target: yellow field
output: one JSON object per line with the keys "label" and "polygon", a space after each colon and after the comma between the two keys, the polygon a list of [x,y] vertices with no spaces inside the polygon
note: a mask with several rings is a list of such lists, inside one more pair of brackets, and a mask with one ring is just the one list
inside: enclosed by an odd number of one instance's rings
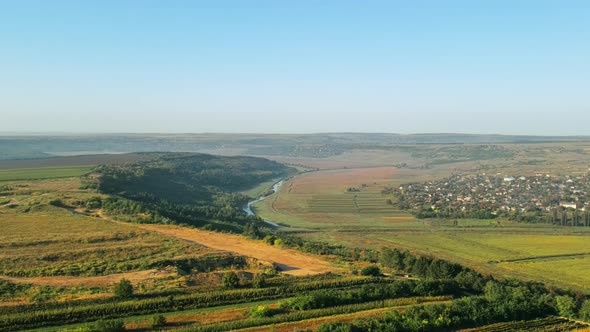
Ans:
{"label": "yellow field", "polygon": [[0,226],[2,230],[0,237],[0,274],[16,277],[83,276],[92,276],[152,269],[159,262],[196,258],[216,251],[199,246],[187,244],[139,229],[133,226],[111,223],[95,218],[74,214],[64,209],[49,206],[29,211],[27,213],[9,208],[0,209]]}

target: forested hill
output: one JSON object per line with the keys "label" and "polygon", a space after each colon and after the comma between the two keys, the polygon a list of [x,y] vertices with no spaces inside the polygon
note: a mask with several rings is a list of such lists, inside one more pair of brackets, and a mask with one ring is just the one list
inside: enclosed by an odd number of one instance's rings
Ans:
{"label": "forested hill", "polygon": [[237,193],[262,183],[292,174],[295,170],[279,163],[261,158],[240,156],[234,157],[217,156],[206,154],[184,153],[149,153],[144,160],[124,165],[105,165],[95,168],[99,191],[110,195],[114,198],[102,205],[108,212],[133,214],[146,213],[152,217],[147,222],[176,222],[205,227],[211,221],[231,222],[237,225],[243,225],[249,221],[240,208],[249,198]]}
{"label": "forested hill", "polygon": [[106,193],[115,193],[126,197],[145,196],[151,196],[179,203],[192,203],[209,201],[213,195],[222,192],[235,192],[247,189],[269,180],[288,175],[290,169],[284,165],[265,159],[253,157],[227,157],[204,154],[184,153],[163,153],[155,154],[155,158],[126,165],[107,165],[98,167],[99,178],[99,190]]}

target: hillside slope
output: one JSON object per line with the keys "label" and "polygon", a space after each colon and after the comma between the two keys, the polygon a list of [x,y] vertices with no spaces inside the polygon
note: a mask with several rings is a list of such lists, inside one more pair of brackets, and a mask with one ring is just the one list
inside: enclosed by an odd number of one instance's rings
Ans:
{"label": "hillside slope", "polygon": [[148,216],[140,222],[155,223],[182,223],[197,226],[212,226],[211,221],[234,225],[224,230],[241,231],[239,227],[258,219],[244,215],[241,208],[250,198],[238,192],[257,186],[261,183],[288,176],[293,173],[293,169],[273,161],[254,157],[227,157],[204,154],[182,153],[149,153],[149,158],[133,163],[122,165],[107,165],[99,166],[93,176],[97,179],[98,191],[110,195],[109,199],[101,204],[108,213]]}

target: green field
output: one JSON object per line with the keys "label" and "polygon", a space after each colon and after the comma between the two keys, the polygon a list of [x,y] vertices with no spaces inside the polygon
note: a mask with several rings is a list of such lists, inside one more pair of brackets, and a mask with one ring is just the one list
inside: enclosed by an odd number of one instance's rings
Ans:
{"label": "green field", "polygon": [[72,177],[77,177],[88,173],[93,168],[89,166],[69,166],[65,167],[48,167],[38,168],[4,169],[0,170],[0,181],[32,180],[39,179],[59,178]]}
{"label": "green field", "polygon": [[313,195],[307,202],[310,213],[347,213],[387,215],[398,212],[400,212],[391,205],[386,203],[387,197],[377,191],[374,190],[351,193],[337,194],[327,194]]}
{"label": "green field", "polygon": [[278,194],[255,204],[256,211],[266,219],[297,228],[316,229],[326,230],[343,228],[350,229],[365,229],[368,223],[375,228],[403,227],[404,224],[414,225],[415,219],[406,212],[400,211],[387,201],[393,197],[381,193],[384,188],[397,184],[396,172],[402,179],[414,172],[401,172],[390,167],[338,170],[323,171],[301,174],[286,182],[280,189]]}
{"label": "green field", "polygon": [[[441,225],[436,222],[414,220],[397,224],[385,230],[378,219],[373,223],[368,223],[364,230],[355,229],[325,230],[300,234],[306,238],[317,241],[328,241],[332,243],[350,246],[380,248],[384,246],[392,246],[402,249],[408,249],[419,254],[444,258],[473,268],[485,274],[490,274],[542,281],[560,287],[590,290],[590,245],[590,231],[569,230],[558,227],[536,227],[532,225],[521,225],[505,221],[503,227],[497,227],[489,221],[474,221],[472,226],[469,220],[460,221],[467,226],[455,226]],[[486,226],[476,226],[486,222]]]}

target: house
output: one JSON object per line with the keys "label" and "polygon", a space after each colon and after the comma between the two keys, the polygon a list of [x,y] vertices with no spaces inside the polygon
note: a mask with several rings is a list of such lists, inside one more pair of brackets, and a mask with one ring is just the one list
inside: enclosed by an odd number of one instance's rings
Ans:
{"label": "house", "polygon": [[577,209],[577,204],[573,202],[560,202],[560,204],[559,205],[565,208],[570,208]]}

